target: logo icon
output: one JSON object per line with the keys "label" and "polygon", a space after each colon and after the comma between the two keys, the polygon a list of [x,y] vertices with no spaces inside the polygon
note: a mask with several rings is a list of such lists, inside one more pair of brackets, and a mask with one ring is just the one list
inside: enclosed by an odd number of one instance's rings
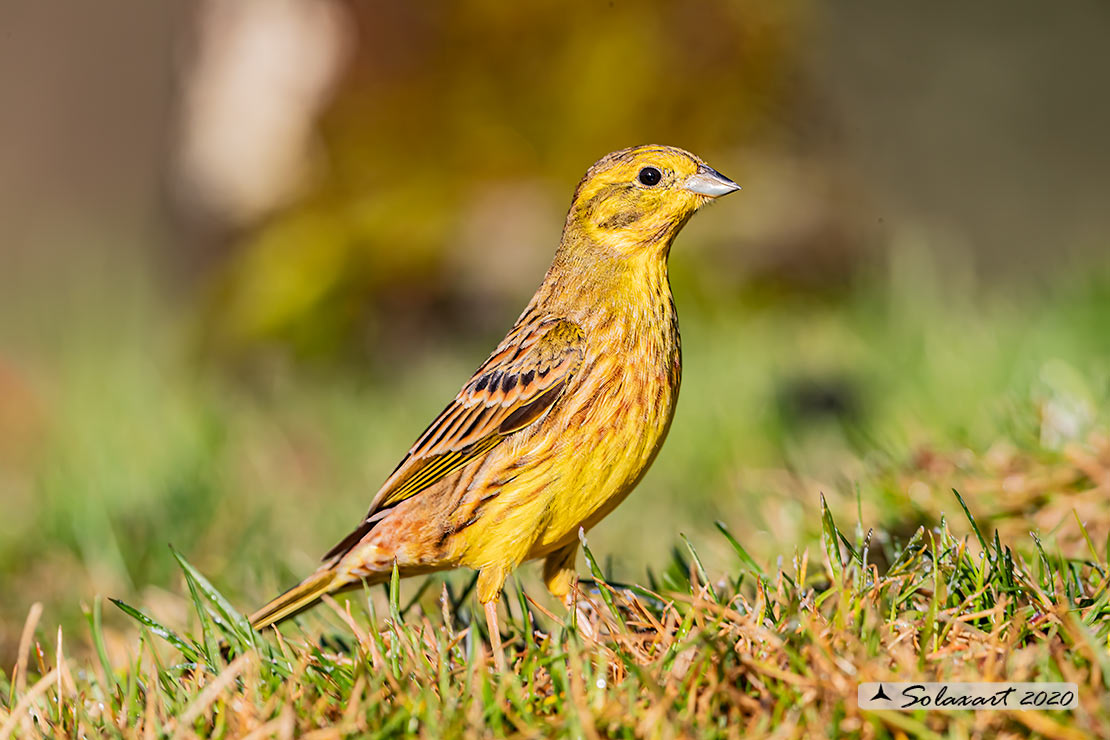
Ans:
{"label": "logo icon", "polygon": [[885,693],[884,688],[882,683],[880,683],[877,691],[870,701],[884,700],[891,701],[890,697]]}

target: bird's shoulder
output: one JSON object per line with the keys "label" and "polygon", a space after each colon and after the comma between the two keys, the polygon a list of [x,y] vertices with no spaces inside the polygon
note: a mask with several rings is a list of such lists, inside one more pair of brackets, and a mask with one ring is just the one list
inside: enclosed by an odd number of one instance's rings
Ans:
{"label": "bird's shoulder", "polygon": [[518,323],[465,384],[453,400],[419,437],[375,497],[370,514],[406,499],[492,449],[505,438],[537,421],[556,401],[584,359],[586,337],[582,327],[562,317],[542,316],[530,321]]}
{"label": "bird's shoulder", "polygon": [[584,357],[586,335],[581,326],[565,318],[544,316],[528,321],[518,322],[459,392],[454,402],[468,408],[478,405],[489,407],[510,405],[542,393],[561,381],[576,369]]}

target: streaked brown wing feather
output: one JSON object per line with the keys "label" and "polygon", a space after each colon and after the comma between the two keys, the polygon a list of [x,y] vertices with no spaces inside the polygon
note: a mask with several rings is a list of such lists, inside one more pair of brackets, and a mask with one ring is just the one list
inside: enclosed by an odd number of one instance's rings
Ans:
{"label": "streaked brown wing feather", "polygon": [[325,560],[344,553],[361,539],[377,520],[376,514],[426,489],[465,465],[486,454],[507,437],[535,422],[557,401],[564,387],[581,363],[584,355],[585,335],[577,324],[561,319],[548,319],[516,326],[461,390],[452,403],[430,424],[376,495],[361,526],[325,555]]}

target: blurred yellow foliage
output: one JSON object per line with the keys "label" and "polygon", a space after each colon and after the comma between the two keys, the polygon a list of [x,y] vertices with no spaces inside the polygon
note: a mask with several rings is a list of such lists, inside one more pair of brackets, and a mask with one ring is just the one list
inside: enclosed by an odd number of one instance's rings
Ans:
{"label": "blurred yellow foliage", "polygon": [[[457,3],[349,3],[348,10],[357,40],[355,54],[318,126],[317,174],[299,201],[245,233],[219,271],[205,328],[209,348],[236,355],[262,342],[325,351],[371,323],[384,291],[416,304],[483,300],[453,275],[458,264],[504,260],[509,252],[534,252],[524,263],[541,269],[557,242],[559,222],[547,216],[565,207],[565,194],[587,164],[604,152],[639,143],[666,143],[690,148],[712,158],[715,153],[748,145],[785,127],[796,114],[797,66],[808,6],[800,0],[764,4],[752,1],[597,3],[568,4],[552,0],[523,4],[470,0]],[[507,211],[503,216],[537,226],[491,234],[478,255],[471,239],[465,241],[468,254],[457,254],[483,194],[507,189],[539,187],[551,204],[541,219]],[[525,291],[538,275],[529,275],[518,288]]]}

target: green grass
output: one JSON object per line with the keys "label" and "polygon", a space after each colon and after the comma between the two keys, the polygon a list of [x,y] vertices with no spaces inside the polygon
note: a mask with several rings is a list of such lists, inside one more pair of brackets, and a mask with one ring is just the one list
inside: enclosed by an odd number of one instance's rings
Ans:
{"label": "green grass", "polygon": [[[248,634],[239,616],[313,569],[318,555],[347,531],[403,449],[483,355],[494,336],[415,359],[391,354],[364,368],[273,369],[248,384],[197,370],[181,358],[181,326],[150,296],[108,316],[76,307],[21,335],[0,319],[32,398],[15,427],[0,426],[0,482],[5,508],[0,540],[0,724],[25,735],[136,737],[289,737],[331,727],[341,736],[793,737],[992,737],[1002,732],[1045,737],[1110,736],[1108,625],[1110,534],[1110,281],[1101,272],[1015,292],[953,287],[915,264],[896,262],[889,276],[840,299],[737,296],[677,273],[685,352],[684,386],[670,440],[634,498],[590,534],[581,607],[570,621],[526,566],[507,591],[501,614],[513,670],[493,673],[467,572],[414,580],[322,606],[275,638]],[[1081,709],[1071,713],[879,714],[855,710],[855,683],[876,679],[1065,680],[1080,683]]]}
{"label": "green grass", "polygon": [[[511,670],[498,674],[486,652],[486,636],[464,596],[447,587],[405,604],[396,580],[384,595],[369,593],[342,606],[332,601],[308,632],[288,627],[282,640],[253,634],[243,617],[195,568],[178,555],[195,613],[190,632],[180,632],[121,602],[141,632],[126,664],[113,665],[105,653],[99,604],[89,614],[89,628],[99,659],[80,666],[62,660],[50,645],[25,640],[13,684],[1,687],[15,713],[0,709],[0,724],[31,736],[208,737],[290,737],[328,726],[335,736],[409,737],[518,736],[599,737],[669,736],[990,737],[1006,732],[1047,737],[1105,737],[1110,731],[1110,654],[1109,552],[1095,547],[1079,558],[1046,551],[1036,534],[1009,544],[981,526],[956,493],[961,520],[918,531],[900,545],[858,521],[851,532],[838,527],[830,510],[822,507],[822,556],[813,562],[803,550],[784,568],[763,568],[721,524],[720,535],[735,551],[735,565],[725,573],[707,574],[693,545],[673,560],[651,588],[607,580],[587,546],[586,561],[594,579],[586,580],[574,617],[550,613],[518,587],[507,592],[502,620]],[[878,680],[994,680],[1075,682],[1080,686],[1081,706],[1072,712],[862,712],[854,705],[857,682]]]}

